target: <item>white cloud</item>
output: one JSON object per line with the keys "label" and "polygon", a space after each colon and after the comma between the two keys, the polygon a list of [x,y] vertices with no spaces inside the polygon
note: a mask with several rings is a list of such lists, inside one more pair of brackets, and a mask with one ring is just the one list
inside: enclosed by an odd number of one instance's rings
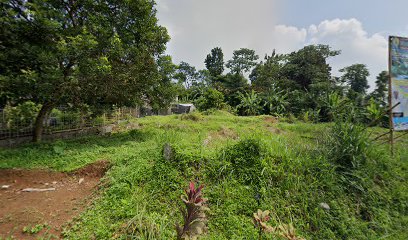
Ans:
{"label": "white cloud", "polygon": [[307,34],[307,30],[303,28],[299,29],[295,27],[291,26],[282,25],[278,25],[274,27],[273,35],[276,38],[271,41],[275,44],[274,47],[276,46],[276,50],[280,53],[287,53],[293,51],[302,47],[306,40]]}
{"label": "white cloud", "polygon": [[338,69],[356,63],[362,63],[367,65],[371,75],[369,78],[369,83],[372,90],[375,85],[375,77],[382,71],[387,69],[387,61],[388,43],[387,38],[378,33],[370,35],[365,31],[361,22],[355,19],[336,19],[332,20],[326,20],[315,26],[313,25],[309,27],[308,35],[309,43],[314,44],[320,43],[330,45],[333,49],[337,49],[343,52],[339,55],[331,60],[333,68],[335,74]]}
{"label": "white cloud", "polygon": [[158,0],[157,4],[159,23],[167,27],[172,38],[168,45],[168,53],[173,56],[174,62],[185,61],[199,68],[203,68],[205,58],[212,48],[217,46],[222,48],[226,59],[231,58],[233,50],[243,47],[255,49],[259,53],[271,52],[274,47],[271,48],[270,41],[275,39],[273,28],[276,24],[276,20],[278,13],[277,0],[254,0],[250,1],[244,0],[208,0],[204,1],[194,0]]}
{"label": "white cloud", "polygon": [[168,54],[172,55],[175,62],[185,61],[200,69],[204,67],[204,59],[213,47],[222,47],[226,61],[231,58],[233,50],[243,47],[254,49],[262,57],[266,54],[270,54],[274,48],[279,53],[286,53],[295,51],[308,44],[329,44],[333,49],[342,50],[342,54],[331,59],[334,74],[338,75],[337,70],[355,63],[362,63],[367,65],[371,74],[369,82],[373,90],[375,78],[379,72],[387,69],[387,39],[380,33],[368,34],[361,22],[354,18],[326,20],[314,25],[299,27],[277,24],[279,17],[280,9],[279,2],[275,0],[221,0],[157,0],[159,23],[167,27],[172,38],[168,46]]}

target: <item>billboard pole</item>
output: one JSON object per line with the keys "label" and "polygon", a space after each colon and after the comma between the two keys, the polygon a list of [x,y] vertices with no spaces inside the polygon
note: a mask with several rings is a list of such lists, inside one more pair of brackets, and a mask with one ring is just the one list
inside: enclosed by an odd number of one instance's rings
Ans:
{"label": "billboard pole", "polygon": [[392,90],[391,63],[392,65],[391,50],[392,36],[389,36],[388,50],[389,55],[388,58],[388,75],[389,79],[388,91],[389,111],[389,119],[390,135],[390,139],[389,139],[391,155],[393,156],[394,154],[394,134],[393,119],[392,96]]}

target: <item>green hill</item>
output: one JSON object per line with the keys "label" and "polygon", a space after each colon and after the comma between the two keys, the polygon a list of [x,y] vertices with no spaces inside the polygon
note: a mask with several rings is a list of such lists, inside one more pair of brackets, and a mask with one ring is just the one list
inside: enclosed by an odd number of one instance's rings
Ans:
{"label": "green hill", "polygon": [[[191,180],[205,185],[202,193],[207,200],[208,233],[200,239],[259,239],[258,231],[254,227],[252,218],[257,209],[270,211],[270,226],[292,224],[298,236],[307,239],[408,239],[408,172],[408,137],[401,139],[396,147],[395,157],[390,157],[388,145],[373,141],[367,148],[355,150],[365,160],[347,155],[350,148],[345,148],[344,158],[356,159],[360,163],[347,169],[339,168],[331,150],[330,135],[334,124],[314,124],[301,122],[291,119],[277,119],[268,116],[238,117],[222,112],[216,112],[210,115],[198,114],[149,117],[132,120],[140,128],[128,131],[124,130],[109,136],[83,138],[0,150],[0,168],[49,168],[62,171],[69,171],[101,159],[109,160],[113,165],[104,178],[99,196],[88,209],[64,231],[66,239],[176,239],[175,223],[182,223],[180,208],[184,207],[180,197]],[[372,128],[365,130],[374,136],[385,129]],[[261,239],[279,239],[275,234],[264,234]],[[163,156],[163,148],[166,144],[166,157]],[[121,128],[126,129],[126,122]]]}

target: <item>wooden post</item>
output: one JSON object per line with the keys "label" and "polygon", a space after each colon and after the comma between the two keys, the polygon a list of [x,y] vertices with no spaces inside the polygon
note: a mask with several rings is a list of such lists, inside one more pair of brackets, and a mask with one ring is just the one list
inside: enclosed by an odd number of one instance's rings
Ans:
{"label": "wooden post", "polygon": [[388,52],[389,52],[388,67],[389,84],[388,89],[388,99],[390,108],[389,113],[389,119],[390,135],[390,139],[389,139],[391,155],[394,156],[394,134],[393,117],[392,98],[392,72],[391,74],[392,68],[392,59],[391,55],[392,49],[391,49],[393,37],[389,35]]}

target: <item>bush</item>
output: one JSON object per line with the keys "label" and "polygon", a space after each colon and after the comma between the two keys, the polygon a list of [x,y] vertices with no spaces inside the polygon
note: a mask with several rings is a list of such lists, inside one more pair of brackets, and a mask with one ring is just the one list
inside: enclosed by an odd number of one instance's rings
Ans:
{"label": "bush", "polygon": [[319,113],[320,115],[320,109],[316,110],[310,109],[306,111],[301,115],[301,118],[304,122],[309,123],[309,122],[318,123],[320,119]]}
{"label": "bush", "polygon": [[339,167],[344,170],[351,170],[357,168],[361,165],[365,163],[367,156],[369,148],[369,141],[366,129],[362,125],[354,124],[348,121],[342,121],[338,120],[331,129],[327,139],[326,145],[327,149],[328,158]]}
{"label": "bush", "polygon": [[263,158],[263,150],[259,141],[252,139],[248,139],[246,140],[242,140],[236,144],[232,146],[228,147],[223,151],[219,157],[220,159],[219,163],[224,166],[213,166],[215,170],[222,171],[215,175],[220,175],[224,177],[227,175],[232,174],[236,179],[244,184],[251,185],[258,185],[261,181],[262,175],[265,165]]}
{"label": "bush", "polygon": [[222,109],[224,106],[224,95],[220,92],[215,89],[209,88],[204,91],[204,92],[194,103],[197,108],[201,111],[204,111],[210,109]]}
{"label": "bush", "polygon": [[14,107],[7,105],[4,110],[5,116],[6,114],[6,119],[7,127],[12,129],[24,127],[28,127],[32,126],[41,107],[41,105],[38,105],[33,102],[29,101],[26,102],[18,105]]}
{"label": "bush", "polygon": [[203,118],[202,114],[201,114],[197,112],[193,112],[193,113],[184,114],[180,115],[180,119],[183,120],[199,121],[203,120]]}

